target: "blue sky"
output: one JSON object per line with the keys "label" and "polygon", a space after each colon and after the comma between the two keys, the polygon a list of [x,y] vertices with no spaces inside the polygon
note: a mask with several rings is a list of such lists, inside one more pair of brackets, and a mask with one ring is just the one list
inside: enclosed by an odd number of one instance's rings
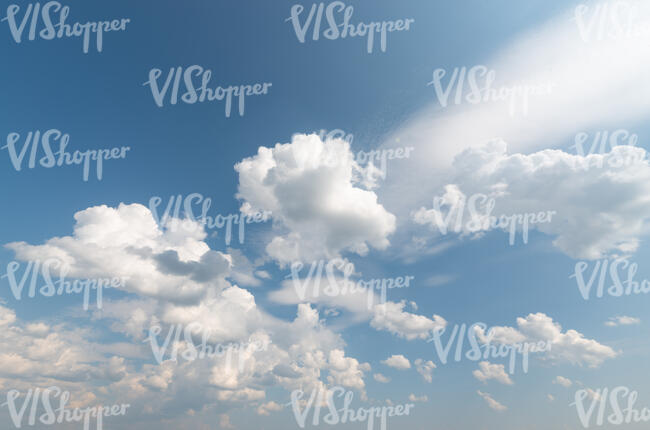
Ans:
{"label": "blue sky", "polygon": [[[650,129],[644,119],[650,110],[646,77],[650,61],[643,47],[647,37],[586,37],[574,13],[580,2],[505,1],[344,3],[354,7],[352,23],[413,18],[410,30],[388,33],[386,52],[366,52],[365,37],[299,41],[289,19],[294,2],[118,2],[70,2],[69,23],[129,18],[125,31],[104,33],[102,52],[84,52],[78,38],[14,42],[7,19],[0,22],[2,146],[17,132],[19,150],[28,132],[56,129],[70,136],[68,152],[129,146],[125,159],[105,160],[101,181],[92,172],[84,182],[81,165],[15,170],[6,147],[0,150],[0,199],[4,203],[0,255],[1,275],[12,261],[22,263],[57,258],[68,264],[70,280],[128,276],[124,289],[105,291],[103,309],[83,310],[80,295],[13,297],[8,277],[0,278],[0,394],[56,385],[68,391],[81,407],[129,401],[133,406],[125,416],[106,419],[111,428],[227,428],[250,429],[300,428],[289,404],[292,391],[341,386],[354,393],[354,407],[414,403],[410,416],[388,418],[388,425],[422,429],[582,429],[574,403],[575,391],[623,386],[639,391],[638,408],[648,405],[646,293],[583,299],[572,273],[581,260],[592,268],[599,260],[625,258],[639,265],[634,280],[650,279],[647,238],[649,161],[612,167],[613,148],[588,156],[605,164],[581,170],[582,157],[573,148],[576,134],[619,130],[639,136],[634,153],[644,157]],[[476,376],[478,361],[441,362],[429,337],[436,327],[446,327],[445,340],[454,326],[479,322],[518,339],[551,341],[548,354],[531,354],[529,371],[504,376],[502,358],[488,358],[485,382]],[[213,343],[244,342],[267,336],[273,347],[246,360],[246,370],[238,373],[217,360],[157,364],[147,341],[150,326],[195,323],[214,331]],[[509,244],[504,230],[442,234],[436,227],[432,198],[457,195],[495,198],[495,215],[556,210],[554,221],[531,227],[528,243]],[[223,101],[157,106],[147,81],[151,69],[186,68],[196,64],[213,71],[209,87],[272,82],[268,94],[246,97],[245,114],[225,116]],[[441,106],[430,83],[435,69],[445,69],[445,84],[455,68],[479,66],[496,71],[495,87],[554,82],[551,94],[531,96],[529,113],[510,115],[502,102]],[[414,276],[410,288],[388,290],[388,302],[369,309],[355,296],[296,298],[290,265],[343,259],[354,265],[353,281]],[[245,240],[226,243],[223,230],[184,230],[154,223],[149,207],[150,198],[195,194],[211,199],[210,216],[271,211],[269,222],[246,224]],[[411,158],[388,160],[385,177],[375,177],[368,165],[349,161],[360,151],[385,150],[414,147]],[[318,138],[310,133],[340,129],[353,137],[352,144]],[[411,367],[403,370],[382,362],[401,354]],[[643,7],[629,15],[641,26],[650,16]],[[0,420],[13,429],[8,408],[1,407]],[[418,373],[416,359],[436,367]],[[334,167],[323,164],[326,154],[338,160]],[[598,3],[587,1],[589,17]],[[616,29],[608,14],[605,29]],[[303,21],[312,3],[303,3]],[[79,428],[79,422],[53,428]],[[572,382],[559,385],[558,375]],[[357,172],[373,181],[358,180]]]}

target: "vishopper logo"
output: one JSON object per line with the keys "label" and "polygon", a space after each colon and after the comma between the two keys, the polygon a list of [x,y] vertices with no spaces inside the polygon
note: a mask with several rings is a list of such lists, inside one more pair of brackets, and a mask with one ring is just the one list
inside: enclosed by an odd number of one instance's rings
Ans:
{"label": "vishopper logo", "polygon": [[[365,37],[367,53],[372,53],[375,46],[375,37],[379,38],[380,52],[386,52],[388,32],[411,30],[410,26],[415,20],[411,18],[407,19],[399,19],[395,21],[379,21],[367,23],[359,22],[355,25],[350,22],[354,12],[354,7],[341,1],[335,1],[325,5],[325,3],[313,3],[301,24],[301,17],[305,9],[303,5],[296,4],[291,7],[291,16],[285,20],[291,22],[297,38],[300,43],[305,43],[308,32],[313,23],[312,40],[318,41],[321,35],[328,40],[333,40],[357,37]],[[320,32],[324,17],[328,28]]]}
{"label": "vishopper logo", "polygon": [[[574,402],[569,406],[575,406],[578,417],[581,423],[584,428],[589,428],[592,423],[592,418],[597,406],[598,412],[595,418],[595,426],[603,426],[605,415],[609,424],[616,425],[629,424],[650,421],[650,409],[644,407],[641,409],[634,408],[638,397],[638,392],[627,387],[623,386],[618,386],[610,390],[605,388],[595,390],[585,389],[577,390],[574,397]],[[606,416],[608,402],[612,412]],[[589,404],[588,409],[585,408],[585,400],[588,400]],[[622,406],[623,402],[626,406],[623,410]]]}
{"label": "vishopper logo", "polygon": [[[338,258],[327,261],[321,260],[312,262],[305,277],[301,278],[301,272],[304,267],[302,262],[292,262],[290,277],[299,300],[316,299],[322,296],[332,297],[363,294],[367,294],[367,310],[373,310],[377,304],[385,304],[387,300],[387,290],[395,288],[408,288],[415,276],[401,276],[393,278],[379,278],[368,280],[361,279],[354,281],[349,279],[354,272],[353,264],[342,259]],[[323,268],[325,269],[327,281],[322,283]],[[380,291],[378,303],[375,298],[375,290]],[[342,280],[338,273],[343,275]]]}
{"label": "vishopper logo", "polygon": [[[592,138],[588,132],[580,132],[575,135],[575,143],[570,147],[575,148],[576,154],[585,158],[582,166],[585,171],[592,167],[603,168],[606,162],[608,167],[617,168],[633,165],[643,162],[646,158],[646,151],[630,150],[632,147],[637,148],[638,139],[638,135],[625,129],[618,129],[611,132],[606,130],[596,131]],[[587,157],[593,154],[604,155],[612,151],[612,157]],[[586,145],[591,137],[591,142],[586,152]]]}
{"label": "vishopper logo", "polygon": [[[550,341],[526,342],[516,342],[506,343],[500,342],[493,344],[492,341],[495,334],[493,326],[486,333],[487,325],[481,322],[471,324],[468,328],[466,324],[460,325],[456,324],[453,328],[445,346],[443,346],[442,337],[446,330],[446,327],[437,328],[427,340],[428,344],[433,341],[438,358],[443,365],[447,363],[450,351],[455,341],[456,347],[453,361],[460,362],[464,356],[467,360],[475,361],[510,357],[508,371],[512,375],[516,369],[517,354],[521,354],[521,365],[524,373],[528,373],[529,353],[550,351],[551,345]],[[470,350],[463,353],[465,337],[468,339]]]}
{"label": "vishopper logo", "polygon": [[[444,235],[451,231],[456,233],[471,234],[498,228],[509,231],[509,245],[514,245],[517,231],[521,230],[523,243],[528,244],[528,234],[530,225],[541,223],[550,223],[557,211],[534,212],[495,216],[491,214],[496,205],[496,199],[481,193],[474,194],[467,198],[456,186],[447,185],[445,195],[433,197],[433,210],[422,208],[414,213],[414,219],[419,224],[432,223],[439,229],[440,233]],[[469,219],[465,215],[466,206],[469,212]],[[443,207],[447,208],[443,218]]]}
{"label": "vishopper logo", "polygon": [[[67,404],[70,399],[70,393],[56,386],[51,386],[45,389],[37,388],[28,390],[24,395],[23,405],[17,408],[16,401],[21,395],[20,391],[14,389],[7,392],[7,401],[1,406],[7,406],[14,426],[22,429],[27,408],[31,406],[26,425],[34,426],[38,420],[42,425],[48,425],[79,422],[83,421],[83,430],[91,430],[91,417],[96,423],[95,430],[102,430],[104,417],[123,416],[131,405],[127,404],[117,404],[110,406],[97,406],[82,408],[68,408]],[[59,407],[54,410],[52,403],[54,397],[59,397]],[[41,406],[45,412],[37,417],[37,411]]]}
{"label": "vishopper logo", "polygon": [[[271,341],[270,339],[260,339],[245,343],[232,343],[225,344],[221,343],[211,344],[210,339],[214,331],[197,322],[184,326],[180,324],[172,324],[168,329],[167,334],[164,339],[159,341],[158,336],[162,330],[160,325],[150,326],[148,339],[143,340],[144,344],[149,342],[155,359],[161,365],[167,354],[169,360],[179,361],[179,357],[188,362],[206,358],[225,357],[225,365],[229,370],[232,366],[233,354],[238,356],[238,371],[243,372],[245,362],[248,357],[258,351],[266,351]],[[201,336],[201,343],[197,346],[194,342],[195,335]]]}
{"label": "vishopper logo", "polygon": [[[28,132],[19,151],[17,149],[17,143],[21,137],[19,133],[14,132],[7,135],[7,144],[0,149],[7,149],[10,160],[16,171],[21,171],[27,151],[31,147],[27,168],[32,169],[36,167],[38,148],[42,146],[44,154],[38,161],[39,166],[46,168],[59,167],[65,165],[79,165],[83,163],[83,181],[87,183],[92,163],[95,167],[97,180],[102,180],[103,174],[103,160],[126,159],[126,152],[131,148],[123,146],[119,148],[80,151],[76,149],[73,154],[66,151],[70,138],[69,134],[62,134],[58,129],[51,129],[41,134],[40,130]],[[54,152],[51,145],[58,140],[58,151]]]}
{"label": "vishopper logo", "polygon": [[[444,109],[450,104],[460,105],[464,103],[477,104],[491,102],[508,102],[510,117],[515,116],[519,110],[524,117],[529,113],[530,96],[542,96],[551,94],[554,84],[549,81],[535,84],[521,83],[510,86],[493,87],[496,79],[496,71],[489,69],[484,65],[477,65],[470,68],[465,66],[454,68],[447,84],[443,85],[443,80],[447,74],[447,69],[439,68],[433,71],[432,79],[426,86],[433,86],[440,106]],[[454,97],[450,100],[453,91]]]}
{"label": "vishopper logo", "polygon": [[[351,408],[354,393],[340,386],[336,386],[326,390],[312,390],[309,400],[303,400],[305,393],[301,390],[294,390],[291,394],[291,402],[285,406],[291,405],[297,423],[300,428],[304,428],[310,410],[314,407],[312,424],[317,427],[320,423],[322,406],[326,405],[329,413],[323,417],[323,422],[329,425],[333,425],[357,422],[367,422],[367,430],[375,429],[375,420],[379,421],[377,428],[381,430],[387,430],[387,417],[408,415],[415,404],[409,404],[366,408],[360,407],[355,410]],[[337,408],[334,396],[343,398],[343,406]]]}
{"label": "vishopper logo", "polygon": [[[61,296],[65,294],[83,294],[83,310],[89,310],[91,291],[95,290],[97,310],[103,308],[103,288],[121,288],[125,286],[126,278],[115,277],[111,278],[77,279],[65,279],[71,268],[59,259],[52,258],[42,261],[28,261],[22,275],[18,275],[21,263],[14,261],[7,264],[7,271],[0,279],[7,279],[15,299],[20,300],[24,297],[23,292],[28,279],[30,279],[26,297],[33,298],[38,294],[44,297]],[[45,281],[44,285],[38,286],[39,275]],[[54,276],[58,276],[58,280],[52,280]]]}
{"label": "vishopper logo", "polygon": [[[570,279],[575,277],[580,293],[585,300],[589,300],[594,285],[596,285],[595,296],[602,299],[604,292],[613,297],[628,296],[632,294],[647,294],[650,290],[650,281],[645,279],[640,282],[634,280],[638,269],[638,264],[630,262],[628,258],[624,257],[611,260],[607,259],[598,260],[592,263],[590,262],[581,261],[575,264],[574,273],[569,276]],[[591,263],[593,265],[590,276],[584,277]],[[612,282],[605,290],[608,275]]]}
{"label": "vishopper logo", "polygon": [[[237,225],[239,243],[243,245],[245,237],[245,224],[268,222],[271,216],[271,211],[261,211],[249,213],[230,214],[226,215],[218,214],[214,216],[207,215],[212,203],[212,199],[199,193],[193,193],[184,197],[180,195],[170,197],[161,215],[158,210],[163,200],[160,196],[151,197],[149,201],[149,208],[156,222],[171,231],[176,231],[180,230],[191,231],[201,228],[212,230],[225,228],[225,244],[230,245],[232,237],[233,224]],[[199,216],[195,216],[194,209],[200,209]],[[181,220],[181,207],[184,216]]]}
{"label": "vishopper logo", "polygon": [[[38,38],[45,40],[49,40],[74,37],[83,37],[83,52],[88,53],[91,38],[95,39],[96,52],[102,52],[103,46],[104,33],[120,31],[125,31],[130,19],[123,18],[119,20],[88,22],[84,23],[76,22],[72,24],[65,23],[70,12],[70,6],[63,6],[59,1],[49,1],[41,7],[40,3],[28,3],[21,19],[19,15],[22,6],[12,4],[7,7],[7,15],[1,21],[7,21],[12,36],[15,42],[19,44],[23,41],[23,37],[27,24],[30,23],[28,35],[28,40],[32,41]],[[58,17],[58,22],[54,22]],[[37,32],[39,28],[43,29]]]}
{"label": "vishopper logo", "polygon": [[646,2],[609,1],[605,2],[577,5],[574,11],[574,18],[580,35],[583,41],[587,43],[594,41],[617,40],[646,39],[650,38],[650,10]]}
{"label": "vishopper logo", "polygon": [[[180,96],[180,101],[186,104],[202,103],[206,101],[225,101],[225,116],[229,119],[232,109],[233,99],[237,98],[239,116],[245,115],[245,101],[248,96],[268,95],[268,90],[272,83],[257,83],[253,84],[223,87],[219,86],[209,89],[212,71],[195,64],[184,69],[180,66],[170,68],[161,86],[159,79],[163,73],[161,69],[154,68],[149,71],[149,79],[142,85],[150,87],[156,105],[162,108],[168,95],[168,103],[175,106],[179,101],[179,92],[182,85],[186,91]],[[195,76],[200,79],[200,84],[196,83]],[[171,85],[171,94],[169,91]]]}

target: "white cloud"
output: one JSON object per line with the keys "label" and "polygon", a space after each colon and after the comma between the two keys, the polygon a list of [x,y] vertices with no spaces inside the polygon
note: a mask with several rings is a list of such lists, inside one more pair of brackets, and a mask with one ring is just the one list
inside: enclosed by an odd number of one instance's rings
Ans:
{"label": "white cloud", "polygon": [[257,155],[243,160],[235,166],[239,176],[238,198],[243,199],[242,211],[268,210],[272,212],[274,227],[281,233],[273,238],[266,248],[268,254],[282,264],[298,260],[311,261],[321,258],[334,258],[347,251],[365,255],[371,247],[384,250],[389,244],[388,237],[395,229],[395,216],[386,211],[378,201],[374,192],[360,188],[358,178],[362,168],[355,162],[348,143],[340,139],[321,141],[316,134],[308,135],[298,134],[293,136],[291,144],[276,144],[274,148],[259,147]]}
{"label": "white cloud", "polygon": [[[529,224],[529,230],[535,229],[555,237],[554,245],[573,258],[596,259],[613,254],[623,254],[633,252],[638,248],[640,237],[647,232],[646,222],[650,217],[650,201],[646,198],[650,191],[650,164],[647,160],[626,165],[620,160],[645,157],[645,149],[629,146],[618,146],[606,154],[594,154],[583,157],[556,150],[545,150],[528,155],[520,154],[507,154],[504,141],[494,141],[488,144],[468,149],[456,157],[444,195],[446,207],[442,220],[453,203],[480,193],[494,200],[493,216],[546,212],[556,211],[549,222]],[[436,217],[442,215],[429,204],[412,213],[415,223],[429,225],[435,232],[440,233]],[[464,236],[472,233],[469,222],[471,214],[466,205],[461,226]],[[593,167],[585,171],[583,162],[595,163],[602,160],[603,168]],[[477,213],[484,215],[489,211],[480,200]],[[522,226],[518,223],[516,241],[522,242]]]}
{"label": "white cloud", "polygon": [[[317,311],[305,304],[300,304],[295,320],[289,323],[267,319],[267,335],[258,331],[251,335],[250,342],[273,340],[263,352],[245,347],[242,360],[235,358],[236,365],[230,365],[224,356],[190,361],[180,360],[176,362],[167,359],[161,366],[145,366],[141,372],[132,376],[122,388],[135,395],[144,390],[157,390],[157,396],[166,399],[159,407],[164,409],[166,402],[173,404],[179,401],[178,396],[183,396],[183,404],[192,404],[194,410],[215,401],[227,409],[248,405],[252,407],[265,398],[267,387],[276,387],[288,390],[302,389],[308,392],[314,389],[323,389],[327,386],[321,379],[327,374],[327,384],[343,386],[358,390],[365,399],[364,372],[370,371],[370,366],[344,354],[342,338],[323,326]],[[273,405],[266,402],[259,412],[273,411]],[[190,387],[193,398],[185,398]],[[154,399],[145,395],[148,401]]]}
{"label": "white cloud", "polygon": [[483,361],[479,363],[479,369],[473,371],[474,377],[483,382],[485,382],[490,379],[494,379],[499,382],[506,385],[512,385],[513,383],[508,374],[505,372],[503,364],[492,364],[487,361]]}
{"label": "white cloud", "polygon": [[[166,226],[157,225],[149,209],[139,204],[128,205],[121,203],[116,209],[104,205],[92,207],[76,213],[74,217],[76,222],[72,236],[56,237],[48,240],[42,245],[31,245],[24,242],[9,243],[5,246],[14,251],[17,259],[24,261],[44,261],[50,259],[59,259],[67,269],[66,278],[126,278],[124,290],[146,296],[184,302],[200,299],[210,287],[217,288],[224,286],[224,277],[230,269],[231,261],[229,257],[217,251],[212,251],[204,241],[206,234],[202,227],[195,224],[176,223],[177,228],[167,228],[177,220],[171,218]],[[53,267],[52,271],[57,277],[60,273],[59,267]]]}
{"label": "white cloud", "polygon": [[416,396],[412,393],[408,396],[408,400],[412,402],[427,402],[428,400],[428,396],[424,395],[420,396],[421,397]]}
{"label": "white cloud", "polygon": [[490,338],[493,343],[502,343],[525,342],[537,343],[543,341],[550,345],[550,350],[542,353],[545,358],[555,361],[566,361],[573,364],[586,365],[593,368],[600,366],[605,360],[613,358],[619,355],[613,349],[592,339],[586,339],[583,334],[571,329],[562,333],[562,327],[548,316],[543,313],[532,313],[524,318],[517,318],[517,329],[510,327],[491,327],[492,332],[485,333],[483,329],[477,326],[475,328],[477,338],[484,343]]}
{"label": "white cloud", "polygon": [[260,415],[266,415],[266,416],[270,415],[271,410],[272,411],[279,411],[283,409],[283,406],[280,405],[273,401],[269,401],[269,402],[261,404],[257,409],[257,413]]}
{"label": "white cloud", "polygon": [[641,320],[638,318],[627,316],[618,316],[614,317],[610,317],[609,320],[604,323],[607,326],[613,327],[621,325],[631,325],[640,324]]}
{"label": "white cloud", "polygon": [[92,333],[89,329],[72,328],[63,324],[47,324],[41,321],[28,323],[18,320],[13,310],[0,305],[0,370],[0,385],[11,385],[17,389],[27,389],[35,385],[46,384],[57,380],[64,387],[91,378],[102,381],[107,384],[121,380],[125,375],[124,358],[113,355],[110,343],[98,344],[90,340]]}
{"label": "white cloud", "polygon": [[219,415],[219,427],[223,429],[233,429],[234,427],[231,423],[229,415],[224,413]]}
{"label": "white cloud", "polygon": [[149,299],[133,299],[113,300],[104,298],[104,304],[102,309],[93,310],[92,319],[95,320],[106,319],[110,324],[110,329],[115,332],[124,334],[133,339],[138,340],[143,339],[150,327],[158,322],[156,317],[158,306],[157,300]]}
{"label": "white cloud", "polygon": [[411,366],[410,362],[404,355],[399,354],[397,355],[393,355],[387,359],[382,361],[382,363],[388,366],[401,370],[409,369]]}
{"label": "white cloud", "polygon": [[339,385],[356,389],[363,392],[365,385],[363,378],[365,372],[371,371],[369,363],[359,363],[356,359],[344,356],[344,351],[340,349],[334,349],[329,352],[328,367],[330,374],[328,378],[329,385]]}
{"label": "white cloud", "polygon": [[496,411],[501,412],[507,410],[507,407],[500,403],[494,399],[493,399],[489,393],[485,393],[478,390],[477,392],[486,402],[490,408]]}
{"label": "white cloud", "polygon": [[[382,187],[382,200],[395,214],[401,205],[413,207],[429,201],[435,190],[442,186],[446,174],[445,169],[451,165],[454,156],[471,146],[482,144],[498,136],[512,144],[514,152],[526,153],[549,145],[556,147],[582,130],[616,128],[626,121],[644,120],[650,110],[650,88],[644,83],[650,68],[650,52],[645,48],[646,38],[628,39],[622,37],[612,41],[585,43],[580,36],[572,7],[567,6],[566,11],[514,38],[497,53],[482,62],[497,73],[493,87],[508,86],[518,83],[533,83],[550,81],[556,84],[549,95],[531,97],[529,115],[510,117],[507,103],[485,103],[440,109],[432,88],[424,86],[431,78],[431,71],[422,77],[422,89],[431,92],[431,105],[386,138],[383,147],[396,147],[406,142],[415,148],[416,157],[404,166],[396,165]],[[648,19],[647,8],[641,18]]]}
{"label": "white cloud", "polygon": [[375,373],[373,376],[374,380],[381,383],[389,383],[390,381],[390,379],[382,374],[379,373]]}
{"label": "white cloud", "polygon": [[226,253],[231,257],[232,265],[229,277],[231,279],[242,286],[250,286],[255,287],[261,285],[261,281],[257,278],[268,279],[270,275],[264,271],[255,271],[256,266],[238,249],[228,248]]}
{"label": "white cloud", "polygon": [[585,388],[584,391],[585,391],[588,398],[593,401],[597,401],[601,399],[601,396],[600,389],[596,390],[596,391],[590,388]]}
{"label": "white cloud", "polygon": [[572,385],[572,381],[569,379],[561,376],[557,376],[553,382],[553,384],[558,384],[564,387],[569,387]]}
{"label": "white cloud", "polygon": [[386,330],[393,334],[408,340],[428,338],[434,330],[446,327],[446,320],[438,315],[433,315],[431,319],[421,315],[412,314],[403,310],[406,304],[403,300],[401,303],[389,302],[377,305],[373,309],[374,314],[370,324],[374,328],[378,330]]}
{"label": "white cloud", "polygon": [[206,298],[196,305],[179,305],[172,303],[167,304],[162,308],[161,319],[170,324],[181,324],[186,326],[192,323],[205,327],[209,332],[210,339],[218,342],[225,341],[231,341],[248,337],[251,333],[262,329],[266,322],[267,318],[257,306],[254,297],[249,291],[235,286],[231,286]]}
{"label": "white cloud", "polygon": [[433,375],[433,370],[436,366],[431,360],[425,361],[419,358],[414,361],[414,363],[417,371],[423,378],[426,382],[431,383]]}
{"label": "white cloud", "polygon": [[475,327],[476,333],[480,340],[485,343],[489,340],[494,343],[507,344],[520,343],[526,341],[526,336],[513,327],[503,326],[494,326],[489,329],[487,334],[479,327]]}
{"label": "white cloud", "polygon": [[284,304],[313,303],[323,304],[329,307],[344,309],[354,314],[357,319],[361,320],[369,319],[372,315],[372,309],[379,301],[377,296],[372,289],[365,289],[358,288],[355,280],[342,277],[337,272],[333,272],[333,276],[314,276],[301,279],[287,279],[282,281],[280,289],[270,292],[268,296],[271,301]]}
{"label": "white cloud", "polygon": [[[380,303],[380,297],[368,286],[359,287],[358,280],[340,276],[337,271],[333,271],[331,276],[313,276],[300,279],[286,279],[282,281],[281,288],[270,292],[268,298],[273,302],[285,304],[309,303],[322,305],[329,308],[342,309],[349,312],[351,316],[347,321],[355,323],[370,320],[370,326],[378,330],[385,330],[397,336],[410,340],[418,338],[426,339],[431,331],[446,324],[445,319],[437,315],[433,315],[433,319],[405,311],[406,301],[398,303],[392,302]],[[407,304],[416,311],[419,307],[413,300]]]}
{"label": "white cloud", "polygon": [[271,276],[267,271],[263,270],[258,270],[254,272],[255,276],[262,279],[270,279],[271,277]]}
{"label": "white cloud", "polygon": [[0,305],[0,327],[3,327],[8,326],[14,323],[16,319],[16,315],[14,311],[11,309],[6,307],[1,304]]}
{"label": "white cloud", "polygon": [[[119,398],[151,417],[163,411],[168,414],[202,411],[215,407],[220,412],[246,404],[257,405],[265,398],[267,386],[289,390],[326,388],[326,384],[342,385],[358,391],[366,399],[364,377],[370,366],[344,354],[345,343],[340,335],[324,326],[317,311],[307,304],[298,304],[296,319],[287,322],[267,314],[258,306],[252,293],[227,281],[233,262],[232,256],[211,250],[204,241],[205,233],[200,229],[168,229],[155,223],[149,209],[137,204],[129,205],[122,204],[116,208],[100,206],[77,212],[73,236],[48,239],[42,246],[18,242],[10,245],[19,260],[42,260],[55,257],[64,261],[71,267],[68,275],[82,278],[128,276],[129,280],[124,289],[130,295],[120,300],[105,299],[103,309],[87,313],[76,312],[75,317],[88,318],[133,341],[99,344],[88,340],[98,335],[88,330],[73,330],[39,321],[16,325],[15,312],[0,305],[0,360],[3,369],[12,368],[12,375],[0,375],[0,385],[20,388],[55,383],[74,392],[75,399],[82,396],[98,383],[102,386],[102,398]],[[193,361],[165,359],[160,366],[145,363],[155,361],[146,334],[152,326],[160,326],[159,346],[174,323],[183,327],[196,323],[209,329],[209,341],[250,343],[259,340],[268,345],[267,350],[255,351],[247,347],[240,351],[241,365],[229,365],[225,354]],[[171,343],[181,354],[188,346],[185,340]]]}

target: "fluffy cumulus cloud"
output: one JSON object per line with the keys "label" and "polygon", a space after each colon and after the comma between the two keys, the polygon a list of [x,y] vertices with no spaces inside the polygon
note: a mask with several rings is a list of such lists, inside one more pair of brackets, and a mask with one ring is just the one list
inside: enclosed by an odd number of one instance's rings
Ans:
{"label": "fluffy cumulus cloud", "polygon": [[396,355],[393,355],[385,360],[382,361],[382,363],[388,366],[401,370],[410,369],[411,365],[410,361],[404,356],[400,354]]}
{"label": "fluffy cumulus cloud", "polygon": [[493,379],[503,384],[508,385],[512,385],[513,383],[509,376],[506,372],[503,364],[492,364],[487,361],[483,361],[479,363],[479,369],[473,371],[474,377],[483,382],[485,382],[490,379]]}
{"label": "fluffy cumulus cloud", "polygon": [[389,244],[388,236],[395,230],[396,219],[379,203],[375,192],[362,188],[363,169],[355,161],[348,142],[340,139],[322,141],[317,135],[293,135],[291,143],[277,144],[272,148],[260,147],[256,155],[243,160],[234,167],[239,174],[238,198],[244,201],[241,209],[245,212],[259,210],[271,211],[277,233],[266,247],[267,253],[282,264],[298,260],[311,261],[320,258],[332,258],[344,251],[366,254],[370,247],[385,249]]}
{"label": "fluffy cumulus cloud", "polygon": [[332,385],[339,385],[356,389],[360,391],[364,390],[365,384],[363,379],[364,373],[371,370],[369,363],[359,363],[355,358],[345,357],[344,350],[336,349],[329,352],[328,368],[329,370],[328,382]]}
{"label": "fluffy cumulus cloud", "polygon": [[[308,392],[338,385],[358,391],[365,398],[364,373],[370,371],[370,365],[345,355],[343,342],[340,337],[323,326],[316,311],[307,305],[300,305],[295,319],[289,323],[267,320],[269,335],[258,330],[248,336],[248,343],[231,354],[219,354],[194,360],[186,359],[185,353],[190,350],[187,340],[171,341],[161,364],[142,364],[142,360],[116,359],[106,353],[99,355],[93,351],[101,351],[107,347],[94,345],[82,339],[75,339],[76,348],[69,347],[65,354],[52,348],[60,348],[58,342],[44,350],[44,342],[37,350],[49,353],[40,359],[47,364],[52,353],[70,358],[60,363],[62,375],[57,375],[49,368],[33,370],[26,366],[25,371],[35,372],[43,377],[43,373],[52,374],[59,378],[71,378],[73,372],[87,377],[89,369],[95,369],[90,373],[93,382],[107,380],[102,391],[107,397],[124,399],[148,417],[166,413],[179,416],[191,410],[199,410],[206,414],[225,411],[244,406],[255,408],[262,416],[278,409],[277,403],[266,400],[266,388],[272,386],[289,391],[303,389]],[[161,347],[168,332],[166,328],[158,337],[158,347]],[[87,386],[85,381],[77,384],[77,391]],[[267,346],[260,349],[249,346],[256,343]],[[178,360],[173,360],[170,353],[177,350]],[[44,337],[40,327],[31,329]],[[16,349],[26,349],[21,345],[16,345]],[[23,361],[35,357],[21,357]],[[144,346],[149,348],[150,338]],[[147,356],[153,356],[151,348]],[[59,340],[54,335],[52,341]]]}
{"label": "fluffy cumulus cloud", "polygon": [[392,302],[388,302],[375,306],[372,320],[370,324],[374,328],[378,330],[385,330],[397,336],[409,340],[418,339],[425,339],[429,337],[433,331],[446,327],[446,320],[438,315],[433,315],[432,319],[419,315],[404,311],[406,303],[403,301],[398,303]]}
{"label": "fluffy cumulus cloud", "polygon": [[618,353],[611,348],[592,339],[585,338],[583,334],[571,329],[563,332],[561,325],[543,313],[532,313],[524,318],[517,317],[517,328],[500,326],[491,327],[488,331],[478,326],[474,328],[478,339],[483,343],[490,342],[494,344],[508,344],[528,342],[538,344],[543,341],[546,349],[542,353],[544,358],[554,361],[565,361],[573,364],[584,365],[594,368],[599,366],[606,360],[616,357]]}
{"label": "fluffy cumulus cloud", "polygon": [[[72,236],[51,238],[40,246],[17,242],[7,245],[21,262],[54,259],[62,262],[68,278],[123,277],[128,279],[122,291],[128,294],[120,299],[112,299],[108,289],[102,308],[76,316],[104,325],[120,341],[96,343],[92,340],[99,333],[42,322],[20,323],[12,309],[0,305],[0,368],[13,370],[0,375],[0,386],[18,388],[54,384],[71,389],[74,398],[120,399],[131,404],[135,415],[154,417],[163,414],[170,417],[169,425],[186,425],[190,415],[200,429],[201,420],[246,404],[257,409],[262,416],[277,409],[277,405],[266,399],[266,388],[272,386],[289,391],[300,389],[307,391],[337,385],[357,391],[366,399],[364,378],[371,366],[346,355],[343,337],[323,325],[317,310],[306,304],[298,304],[296,317],[289,321],[271,316],[260,308],[251,292],[229,282],[233,257],[211,250],[204,240],[206,235],[199,226],[181,223],[174,228],[157,224],[148,208],[137,204],[116,207],[96,206],[75,214],[76,223]],[[217,354],[193,360],[184,358],[193,348],[199,348],[203,337],[213,349],[218,345],[240,345],[234,354]],[[179,358],[171,359],[173,350]]]}
{"label": "fluffy cumulus cloud", "polygon": [[[554,237],[554,245],[573,258],[596,259],[612,254],[627,254],[636,251],[642,236],[647,232],[647,223],[650,212],[650,201],[646,198],[650,191],[650,166],[644,149],[632,146],[617,146],[606,154],[574,155],[558,150],[545,150],[529,154],[508,154],[505,142],[497,140],[484,145],[468,149],[456,156],[450,175],[448,185],[438,191],[438,206],[423,206],[413,212],[412,217],[417,224],[430,225],[437,233],[444,233],[445,229],[474,237],[495,227],[486,222],[490,216],[512,215],[556,211],[551,217],[545,216],[544,222],[529,223],[529,229],[536,229]],[[460,217],[451,209],[462,205],[466,208]],[[518,222],[516,240],[521,240],[522,224]],[[509,230],[504,221],[495,228]],[[474,195],[475,211],[470,208],[470,200]],[[449,216],[449,224],[444,223]]]}
{"label": "fluffy cumulus cloud", "polygon": [[53,325],[42,322],[33,322],[29,323],[19,320],[11,309],[0,304],[0,387],[22,391],[38,386],[49,386],[54,384],[64,389],[72,392],[71,401],[77,401],[81,398],[95,397],[91,388],[83,384],[89,379],[101,382],[105,385],[116,383],[126,376],[130,368],[121,354],[120,344],[107,343],[101,344],[91,340],[94,333],[88,329],[72,328],[62,324]]}
{"label": "fluffy cumulus cloud", "polygon": [[223,288],[225,276],[230,269],[231,261],[228,256],[217,251],[212,251],[204,241],[206,234],[202,227],[192,223],[178,223],[171,219],[168,224],[162,226],[157,224],[150,210],[141,204],[122,204],[115,208],[103,205],[93,207],[77,212],[74,216],[76,222],[72,236],[57,237],[47,240],[43,245],[31,245],[24,242],[9,243],[5,246],[14,251],[17,259],[24,261],[54,262],[49,267],[54,275],[62,274],[70,278],[123,278],[125,282],[124,289],[140,295],[182,302],[199,300],[209,288]]}
{"label": "fluffy cumulus cloud", "polygon": [[477,394],[482,397],[490,408],[498,412],[502,412],[508,409],[507,408],[507,407],[502,404],[494,399],[489,393],[484,393],[479,390],[478,389]]}

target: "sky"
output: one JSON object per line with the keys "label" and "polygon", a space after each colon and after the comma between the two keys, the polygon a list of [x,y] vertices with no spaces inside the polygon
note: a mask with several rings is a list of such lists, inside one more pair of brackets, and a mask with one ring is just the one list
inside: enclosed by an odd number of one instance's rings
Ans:
{"label": "sky", "polygon": [[[467,0],[459,3],[414,1],[274,2],[11,2],[0,8],[0,135],[0,202],[0,420],[3,428],[83,429],[81,420],[48,423],[44,391],[57,407],[65,391],[68,409],[129,404],[122,413],[91,420],[90,429],[171,429],[412,428],[416,430],[646,428],[646,423],[618,419],[617,410],[650,408],[646,303],[650,289],[648,234],[650,182],[648,151],[650,6],[639,1],[525,2]],[[197,357],[181,353],[200,348],[203,338],[207,346],[236,352]],[[63,11],[70,33],[88,31],[88,44],[57,26]],[[361,411],[358,422],[343,421],[346,395],[351,409]],[[351,37],[343,22],[346,12],[355,30],[366,34]],[[542,344],[542,350],[523,354],[522,348]]]}

